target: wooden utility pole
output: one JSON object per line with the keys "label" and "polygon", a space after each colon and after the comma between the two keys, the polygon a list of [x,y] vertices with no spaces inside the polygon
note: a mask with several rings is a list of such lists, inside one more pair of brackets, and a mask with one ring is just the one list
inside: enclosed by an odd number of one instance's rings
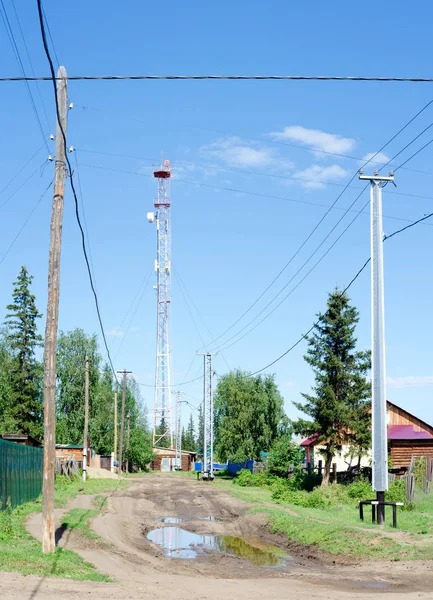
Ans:
{"label": "wooden utility pole", "polygon": [[[127,442],[126,449],[129,454],[130,442],[130,425],[131,415],[128,411],[127,420],[128,424],[127,431]],[[129,472],[129,463],[128,456],[127,454],[126,463],[126,472]]]}
{"label": "wooden utility pole", "polygon": [[85,362],[85,405],[84,428],[83,458],[83,482],[87,481],[86,480],[88,461],[88,429],[89,407],[89,359],[86,355]]}
{"label": "wooden utility pole", "polygon": [[117,422],[118,400],[118,394],[119,393],[115,392],[114,397],[114,461],[117,461],[117,434],[118,426]]}
{"label": "wooden utility pole", "polygon": [[47,306],[44,351],[44,457],[42,509],[43,517],[42,548],[44,553],[53,553],[55,549],[54,495],[55,461],[55,434],[56,426],[55,403],[56,379],[56,360],[60,282],[60,267],[62,232],[62,226],[64,203],[64,191],[66,172],[66,160],[65,147],[67,103],[67,74],[65,68],[60,66],[57,75],[57,93],[59,114],[57,119],[55,177],[50,234],[49,262],[48,271],[48,301]]}
{"label": "wooden utility pole", "polygon": [[124,428],[125,405],[126,393],[126,375],[132,373],[132,371],[126,371],[125,369],[122,371],[118,371],[118,373],[123,375],[122,401],[121,412],[121,423],[120,432],[119,453],[119,457],[118,472],[120,478],[122,471],[123,448]]}

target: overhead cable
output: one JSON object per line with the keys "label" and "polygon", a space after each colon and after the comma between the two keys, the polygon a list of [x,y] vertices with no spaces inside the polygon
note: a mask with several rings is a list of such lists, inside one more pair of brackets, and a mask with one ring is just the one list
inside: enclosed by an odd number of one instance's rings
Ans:
{"label": "overhead cable", "polygon": [[[358,169],[334,201],[328,208],[324,215],[319,220],[308,235],[279,272],[262,292],[254,301],[225,331],[215,338],[216,340],[220,339],[231,330],[253,309],[285,271],[305,246],[323,222],[358,174]],[[433,101],[429,101],[408,121],[371,157],[362,165],[361,170],[368,164],[393,141],[421,114],[431,105]],[[302,265],[301,270],[307,264],[346,216],[368,186],[367,184],[328,233],[319,245]],[[234,336],[224,342],[226,343],[232,339],[252,323],[258,316],[264,312],[281,293],[293,279],[293,276],[289,281],[265,307],[265,308]],[[382,169],[390,163],[421,136],[429,127],[433,126],[433,122],[419,134],[383,166],[380,168]],[[295,275],[299,274],[299,269]]]}
{"label": "overhead cable", "polygon": [[[377,82],[433,83],[433,77],[392,77],[356,76],[344,76],[308,75],[304,76],[296,75],[75,75],[68,76],[68,80],[77,81],[104,80],[283,80],[306,81],[344,81]],[[0,81],[7,82],[24,81],[49,81],[53,78],[47,76],[33,77],[27,77],[0,77]]]}
{"label": "overhead cable", "polygon": [[[287,350],[274,360],[265,366],[248,375],[247,377],[252,377],[266,370],[278,362],[287,355],[305,339],[318,324],[320,320],[316,320],[308,331],[304,334],[291,346]],[[384,242],[394,237],[412,227],[428,219],[433,217],[433,212],[412,223],[408,226],[394,232],[389,235],[384,237]],[[342,297],[358,278],[370,262],[372,258],[368,258],[349,283],[341,293]],[[327,310],[324,315],[328,312]]]}

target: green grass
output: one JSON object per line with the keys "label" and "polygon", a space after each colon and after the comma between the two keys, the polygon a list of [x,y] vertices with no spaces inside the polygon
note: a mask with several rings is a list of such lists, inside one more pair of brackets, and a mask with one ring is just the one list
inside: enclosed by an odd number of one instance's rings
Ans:
{"label": "green grass", "polygon": [[[393,539],[392,516],[391,508],[386,510],[386,523],[383,532],[392,534],[386,536],[379,532],[376,525],[371,523],[371,512],[367,506],[364,510],[364,522],[360,521],[357,501],[323,508],[309,508],[281,501],[277,502],[272,499],[272,491],[262,487],[243,487],[222,481],[217,484],[233,496],[250,504],[250,512],[266,513],[270,518],[270,528],[273,532],[286,534],[289,539],[302,544],[315,546],[332,554],[343,554],[355,557],[397,560],[420,559],[433,559],[433,494],[426,495],[419,491],[416,496],[414,510],[404,511],[397,509],[398,528],[396,532],[405,532],[406,536]],[[287,509],[297,515],[289,514]]]}
{"label": "green grass", "polygon": [[[25,575],[36,575],[50,577],[58,577],[77,580],[112,581],[108,576],[97,572],[94,567],[72,551],[59,548],[52,554],[43,554],[40,542],[34,539],[27,531],[25,527],[25,520],[31,513],[42,511],[41,498],[20,506],[12,510],[0,511],[0,571],[19,572]],[[98,494],[110,492],[126,486],[127,482],[107,479],[95,480],[90,479],[85,483],[79,480],[68,481],[60,477],[56,479],[55,503],[57,507],[64,505],[80,493],[89,494]],[[100,511],[96,507],[95,514]]]}
{"label": "green grass", "polygon": [[90,529],[89,523],[90,519],[96,517],[99,513],[99,511],[95,509],[87,509],[75,508],[68,512],[62,519],[61,524],[68,529],[75,530],[90,539],[100,539],[100,537]]}

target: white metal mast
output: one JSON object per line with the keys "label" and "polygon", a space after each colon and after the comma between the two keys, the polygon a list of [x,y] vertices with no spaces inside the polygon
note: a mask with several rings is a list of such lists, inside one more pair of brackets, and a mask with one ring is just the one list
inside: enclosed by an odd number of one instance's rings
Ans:
{"label": "white metal mast", "polygon": [[203,452],[202,475],[203,480],[214,480],[213,463],[213,446],[214,438],[213,425],[214,419],[213,396],[213,385],[212,354],[207,352],[203,354],[204,362],[204,376],[203,399],[203,419],[204,423],[203,432]]}
{"label": "white metal mast", "polygon": [[157,258],[155,262],[155,270],[157,274],[157,334],[154,408],[153,446],[173,447],[173,437],[171,417],[171,391],[170,368],[169,323],[169,318],[171,298],[170,292],[171,274],[171,249],[169,185],[171,174],[170,161],[165,161],[163,165],[154,171],[154,176],[158,182],[158,194],[154,205],[157,213],[148,213],[147,217],[149,222],[156,222],[157,228]]}
{"label": "white metal mast", "polygon": [[181,414],[181,408],[180,391],[176,391],[176,448],[175,465],[175,469],[182,470],[182,445]]}
{"label": "white metal mast", "polygon": [[359,179],[370,181],[371,246],[371,295],[372,317],[372,417],[372,486],[377,495],[377,499],[380,503],[377,508],[377,517],[379,525],[384,522],[384,509],[385,493],[388,489],[388,468],[387,423],[386,376],[384,310],[384,279],[383,246],[382,203],[382,187],[395,180],[392,172],[388,177],[379,175],[377,170],[372,176],[364,175],[361,170]]}

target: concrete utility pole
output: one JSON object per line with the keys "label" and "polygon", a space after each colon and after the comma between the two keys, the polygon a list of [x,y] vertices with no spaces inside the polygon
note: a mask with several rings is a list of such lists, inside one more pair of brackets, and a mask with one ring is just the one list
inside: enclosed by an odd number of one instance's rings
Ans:
{"label": "concrete utility pole", "polygon": [[114,397],[114,461],[117,461],[117,430],[118,428],[117,419],[118,405],[117,407],[118,399],[118,394],[119,393],[115,392]]}
{"label": "concrete utility pole", "polygon": [[[372,340],[372,454],[373,458],[372,471],[372,486],[377,495],[378,502],[385,502],[385,493],[388,489],[388,463],[387,430],[386,379],[384,310],[384,281],[383,248],[382,199],[382,188],[388,183],[394,181],[393,172],[387,177],[380,176],[377,170],[373,176],[365,176],[361,170],[359,179],[370,181],[371,248],[371,288]],[[385,515],[385,506],[378,504],[377,509],[377,518],[378,524],[383,524]]]}
{"label": "concrete utility pole", "polygon": [[[130,423],[131,415],[132,414],[128,413],[127,418],[128,425],[127,430],[127,452],[129,452],[130,444]],[[126,462],[126,472],[129,472],[129,461],[127,457]]]}
{"label": "concrete utility pole", "polygon": [[126,379],[127,375],[133,372],[124,370],[122,371],[118,371],[116,372],[123,375],[122,399],[121,414],[120,441],[119,444],[119,456],[118,473],[120,478],[122,471],[123,449],[124,427],[125,408],[126,388]]}
{"label": "concrete utility pole", "polygon": [[57,119],[56,136],[56,149],[55,178],[50,233],[49,263],[48,270],[48,301],[47,306],[44,351],[44,455],[42,513],[42,549],[44,553],[54,553],[55,547],[54,502],[55,452],[55,432],[56,428],[55,405],[56,377],[56,361],[59,303],[60,281],[60,267],[64,197],[66,170],[65,141],[67,121],[67,74],[65,69],[62,65],[57,72],[57,93],[59,114]]}
{"label": "concrete utility pole", "polygon": [[84,427],[84,432],[83,455],[83,482],[85,482],[87,473],[88,457],[88,428],[89,406],[89,359],[86,355],[85,362],[85,404]]}

